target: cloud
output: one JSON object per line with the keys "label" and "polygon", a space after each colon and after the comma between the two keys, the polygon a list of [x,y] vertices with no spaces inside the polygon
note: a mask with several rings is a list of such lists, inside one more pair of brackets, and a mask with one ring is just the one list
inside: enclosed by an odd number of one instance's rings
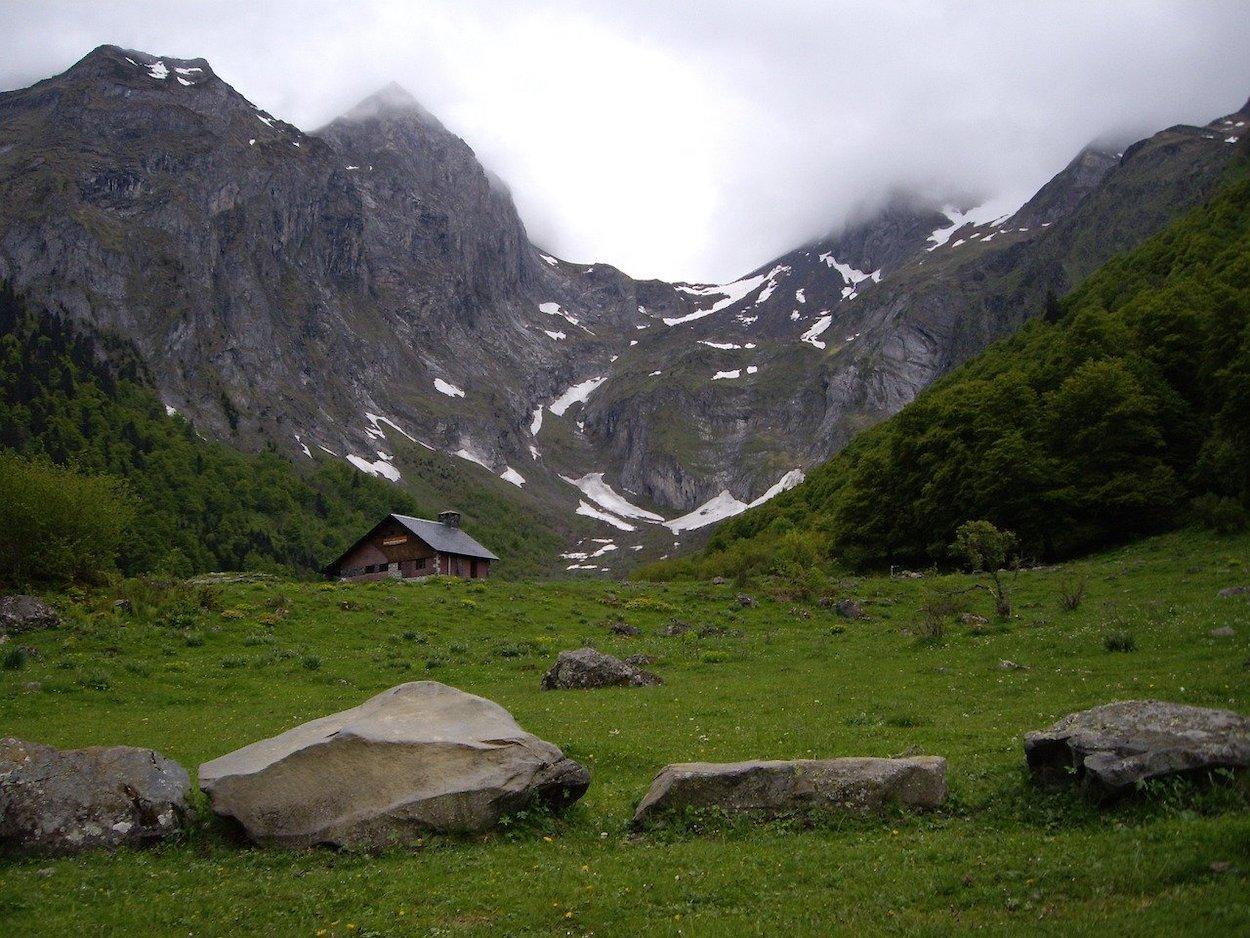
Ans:
{"label": "cloud", "polygon": [[816,0],[650,2],[646,0],[417,0],[413,2],[72,2],[0,3],[6,34],[0,88],[19,87],[62,70],[95,45],[111,42],[161,54],[207,57],[222,76],[255,102],[308,130],[320,126],[390,80],[402,84],[475,149],[486,165],[508,183],[534,240],[565,258],[613,263],[638,276],[717,281],[732,279],[905,187],[934,199],[996,197],[1033,192],[1093,138],[1131,139],[1176,122],[1201,122],[1236,108],[1250,95],[1249,6],[1241,0],[1061,2],[985,0],[901,0],[893,3]]}

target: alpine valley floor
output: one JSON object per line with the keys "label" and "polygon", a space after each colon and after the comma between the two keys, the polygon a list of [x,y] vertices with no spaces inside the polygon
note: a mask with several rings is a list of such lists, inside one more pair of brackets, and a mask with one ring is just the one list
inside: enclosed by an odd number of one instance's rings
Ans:
{"label": "alpine valley floor", "polygon": [[[754,607],[739,604],[740,586],[703,583],[506,582],[340,585],[258,579],[197,590],[128,580],[112,589],[49,596],[67,619],[59,630],[17,637],[30,656],[0,671],[3,733],[59,746],[123,743],[155,747],[188,767],[405,681],[432,678],[499,701],[527,728],[592,768],[592,789],[566,817],[520,816],[500,834],[472,839],[432,839],[419,849],[382,853],[288,852],[239,846],[204,814],[185,841],[151,851],[0,862],[0,932],[5,934],[602,935],[905,933],[1223,934],[1250,932],[1250,802],[1243,790],[1164,785],[1099,810],[1075,792],[1047,793],[1032,786],[1024,772],[1020,736],[1067,713],[1112,700],[1150,697],[1250,712],[1250,599],[1216,596],[1222,588],[1250,583],[1250,535],[1222,539],[1186,530],[1060,567],[1021,572],[1014,582],[1015,616],[1000,624],[979,592],[969,602],[988,624],[951,623],[941,640],[919,639],[920,603],[936,579],[847,578],[827,593],[860,600],[870,618],[847,622],[811,597],[753,587]],[[633,807],[660,766],[672,761],[894,754],[913,749],[949,757],[951,799],[939,813],[815,824],[686,823],[635,836],[627,826]],[[664,687],[577,692],[540,692],[538,679],[559,650],[590,643],[615,654],[654,654]],[[1078,609],[1063,610],[1060,590],[1086,576],[1088,589]],[[1111,632],[1129,632],[1131,651],[1109,651],[1103,641]],[[642,628],[640,638],[608,633],[618,619]],[[694,626],[679,638],[660,634],[674,618]],[[118,613],[117,598],[131,599],[133,613]]]}

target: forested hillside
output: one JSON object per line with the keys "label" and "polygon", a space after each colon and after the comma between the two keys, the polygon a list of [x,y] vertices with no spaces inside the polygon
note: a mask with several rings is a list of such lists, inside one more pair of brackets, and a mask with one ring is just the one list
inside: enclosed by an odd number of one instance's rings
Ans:
{"label": "forested hillside", "polygon": [[896,417],[868,431],[794,490],[723,525],[701,556],[651,568],[645,575],[765,572],[837,560],[857,567],[944,560],[959,523],[981,518],[1016,532],[1027,555],[1059,558],[1173,526],[1197,513],[1224,527],[1243,523],[1250,494],[1250,183],[1244,179],[1244,157],[1237,167],[1238,179],[1216,197],[1140,247],[1107,264],[1061,301],[1051,300],[1020,334],[996,345],[934,385]]}
{"label": "forested hillside", "polygon": [[305,474],[276,452],[250,456],[199,438],[191,423],[168,414],[146,381],[146,368],[126,344],[72,327],[58,318],[29,309],[6,286],[0,290],[0,449],[93,473],[123,478],[134,504],[134,518],[118,560],[122,573],[153,571],[184,574],[208,570],[237,569],[310,572],[383,513],[394,510],[420,513],[420,507],[398,487],[364,476],[343,462],[326,460]]}

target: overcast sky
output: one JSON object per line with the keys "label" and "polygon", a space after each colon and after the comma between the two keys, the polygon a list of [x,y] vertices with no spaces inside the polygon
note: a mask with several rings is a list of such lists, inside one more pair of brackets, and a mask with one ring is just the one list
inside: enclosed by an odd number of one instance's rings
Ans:
{"label": "overcast sky", "polygon": [[533,239],[565,259],[611,262],[636,276],[719,281],[731,279],[879,202],[895,188],[917,189],[935,198],[1025,198],[1094,138],[1134,139],[1176,122],[1202,123],[1241,105],[1250,95],[1249,0],[1073,0],[914,0],[851,2],[832,0],[526,0],[405,0],[401,2],[240,2],[0,0],[0,89],[19,87],[62,70],[98,44],[113,43],[162,55],[209,58],[217,73],[262,107],[310,131],[391,80],[401,83],[473,147],[486,165],[509,184]]}

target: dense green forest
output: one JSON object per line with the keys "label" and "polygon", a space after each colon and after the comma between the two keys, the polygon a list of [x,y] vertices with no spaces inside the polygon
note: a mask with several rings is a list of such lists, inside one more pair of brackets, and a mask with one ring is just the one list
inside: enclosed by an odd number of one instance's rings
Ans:
{"label": "dense green forest", "polygon": [[1025,555],[1043,558],[1065,557],[1174,526],[1196,515],[1221,528],[1244,526],[1250,493],[1250,181],[1242,179],[1144,245],[1108,263],[1062,301],[1053,300],[1017,335],[996,345],[930,387],[895,417],[858,437],[844,452],[811,473],[806,483],[721,526],[701,556],[651,567],[643,576],[784,573],[838,561],[857,567],[945,561],[959,523],[981,518],[1018,534]]}
{"label": "dense green forest", "polygon": [[[48,313],[30,309],[7,287],[0,287],[0,450],[25,458],[32,468],[21,475],[30,492],[53,490],[41,463],[69,467],[86,476],[110,476],[124,484],[108,490],[127,503],[130,519],[116,561],[122,573],[157,571],[180,575],[209,570],[249,570],[308,573],[327,560],[387,511],[423,513],[412,497],[391,484],[367,477],[345,463],[327,459],[304,473],[276,452],[248,455],[200,438],[189,421],[166,415],[137,353],[123,342],[69,324]],[[16,461],[8,459],[6,471],[17,474]],[[71,484],[71,477],[61,476],[60,487]],[[10,491],[9,508],[20,508]]]}

